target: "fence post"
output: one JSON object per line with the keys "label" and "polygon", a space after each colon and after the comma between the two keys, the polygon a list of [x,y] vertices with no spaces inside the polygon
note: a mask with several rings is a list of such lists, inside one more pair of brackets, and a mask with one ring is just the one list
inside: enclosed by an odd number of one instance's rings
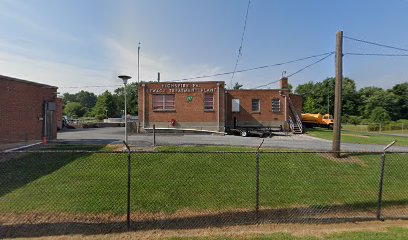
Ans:
{"label": "fence post", "polygon": [[128,154],[128,162],[127,171],[128,169],[127,178],[127,228],[129,231],[130,227],[130,194],[131,186],[130,188],[131,178],[131,153],[130,149],[128,145],[124,140],[123,142],[127,148]]}
{"label": "fence post", "polygon": [[256,156],[256,221],[258,222],[260,217],[259,216],[259,201],[260,197],[259,190],[259,168],[260,154],[259,150],[262,145],[264,141],[264,138],[261,143],[257,149]]}
{"label": "fence post", "polygon": [[156,137],[155,128],[155,124],[153,124],[153,146],[156,146]]}
{"label": "fence post", "polygon": [[380,168],[379,185],[378,193],[377,206],[377,210],[376,219],[379,220],[381,219],[381,215],[382,199],[383,180],[384,173],[385,159],[385,153],[384,151],[381,155],[380,162]]}
{"label": "fence post", "polygon": [[379,187],[378,191],[377,208],[376,220],[381,220],[382,199],[383,185],[384,172],[385,164],[385,156],[386,150],[392,146],[394,143],[395,145],[396,140],[395,140],[392,142],[383,149],[383,153],[381,154],[380,165]]}

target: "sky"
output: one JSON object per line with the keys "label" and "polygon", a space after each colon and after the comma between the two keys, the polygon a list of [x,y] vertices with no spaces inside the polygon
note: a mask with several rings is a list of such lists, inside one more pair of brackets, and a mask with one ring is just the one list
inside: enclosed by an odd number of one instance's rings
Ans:
{"label": "sky", "polygon": [[[131,82],[137,82],[138,45],[140,41],[140,81],[157,81],[157,72],[161,73],[161,82],[234,71],[243,32],[248,0],[45,0],[0,0],[0,75],[4,75],[57,86],[60,93],[68,92],[73,93],[83,90],[100,93],[107,89],[111,91],[122,85],[122,81],[116,77],[122,73],[132,76]],[[408,0],[344,0],[340,1],[314,0],[250,0],[248,16],[237,70],[247,69],[276,64],[335,51],[335,36],[337,31],[343,31],[345,36],[408,49],[408,32],[405,27],[408,22]],[[408,57],[358,56],[346,54],[343,59],[343,75],[355,80],[357,87],[376,86],[387,89],[396,84],[408,81]],[[232,79],[232,74],[200,79],[193,81],[225,81],[228,86],[238,81],[245,88],[253,88],[270,83],[264,88],[278,88],[276,81],[284,75],[288,76],[321,59],[321,56],[293,63],[244,72],[236,73]],[[290,77],[288,82],[294,86],[311,81],[318,82],[335,75],[334,54],[320,62]],[[349,53],[408,54],[406,51],[388,49],[351,40],[344,39],[343,52]]]}

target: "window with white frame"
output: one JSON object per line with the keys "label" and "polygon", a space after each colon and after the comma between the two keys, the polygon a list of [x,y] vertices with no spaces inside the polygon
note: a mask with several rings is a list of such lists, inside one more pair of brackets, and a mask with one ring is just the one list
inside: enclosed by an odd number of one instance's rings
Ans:
{"label": "window with white frame", "polygon": [[272,112],[280,112],[280,100],[279,98],[276,98],[272,99]]}
{"label": "window with white frame", "polygon": [[153,95],[153,110],[175,110],[175,95],[173,94],[163,94],[159,95]]}
{"label": "window with white frame", "polygon": [[232,99],[232,112],[239,112],[240,110],[240,100],[238,99]]}
{"label": "window with white frame", "polygon": [[252,112],[260,112],[260,100],[258,99],[252,99]]}
{"label": "window with white frame", "polygon": [[214,110],[214,94],[212,93],[205,93],[204,96],[204,111],[209,111]]}

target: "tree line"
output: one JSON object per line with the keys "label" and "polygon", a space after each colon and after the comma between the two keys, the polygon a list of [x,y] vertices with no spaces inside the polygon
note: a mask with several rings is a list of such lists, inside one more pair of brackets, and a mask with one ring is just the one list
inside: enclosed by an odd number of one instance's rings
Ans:
{"label": "tree line", "polygon": [[[342,96],[342,121],[348,123],[354,124],[367,123],[383,123],[389,121],[395,121],[401,119],[408,119],[408,82],[397,84],[389,89],[383,89],[379,87],[366,87],[356,90],[356,86],[355,81],[346,77],[343,79]],[[335,78],[328,78],[320,82],[315,82],[311,81],[307,83],[297,86],[295,93],[301,95],[303,100],[303,113],[326,113],[333,114],[334,110],[334,102]]]}
{"label": "tree line", "polygon": [[[395,121],[401,119],[408,119],[408,82],[397,84],[389,89],[383,89],[379,87],[365,87],[358,90],[357,91],[355,81],[346,77],[343,79],[342,98],[342,118],[343,122],[354,124],[378,122]],[[116,88],[112,93],[107,90],[98,96],[91,92],[81,90],[80,92],[74,94],[64,93],[62,97],[64,104],[64,114],[71,118],[90,117],[101,119],[112,117],[122,117],[124,108],[124,87]],[[321,82],[315,82],[311,81],[297,86],[294,93],[301,95],[303,102],[303,113],[326,113],[333,114],[334,110],[334,102],[335,78],[327,78]],[[138,107],[138,100],[137,83],[130,83],[127,87],[127,114],[137,115]],[[239,89],[243,86],[236,82],[234,89]]]}
{"label": "tree line", "polygon": [[[116,88],[113,93],[112,93],[107,90],[99,95],[94,94],[94,93],[82,90],[76,94],[65,93],[61,96],[64,104],[64,114],[70,118],[92,117],[100,120],[113,117],[122,117],[124,109],[124,87]],[[127,98],[127,114],[137,115],[138,94],[137,93],[137,83],[131,83],[126,86]]]}

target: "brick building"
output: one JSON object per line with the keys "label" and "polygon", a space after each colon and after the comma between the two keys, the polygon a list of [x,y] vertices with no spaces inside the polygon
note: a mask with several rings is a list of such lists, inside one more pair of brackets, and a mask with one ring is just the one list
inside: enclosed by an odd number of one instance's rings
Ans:
{"label": "brick building", "polygon": [[61,99],[57,98],[57,87],[38,83],[15,78],[0,75],[0,143],[15,142],[34,140],[40,140],[44,137],[49,140],[56,139],[57,135],[57,126],[61,127],[62,121],[62,103]]}
{"label": "brick building", "polygon": [[158,128],[169,128],[190,129],[212,131],[225,131],[225,128],[246,127],[260,127],[283,128],[285,122],[290,123],[296,122],[301,113],[302,100],[299,95],[291,94],[288,88],[288,78],[281,78],[279,89],[240,90],[226,90],[224,82],[220,81],[196,82],[160,82],[140,83],[138,87],[138,108],[139,120],[142,130],[152,128],[153,124]]}

